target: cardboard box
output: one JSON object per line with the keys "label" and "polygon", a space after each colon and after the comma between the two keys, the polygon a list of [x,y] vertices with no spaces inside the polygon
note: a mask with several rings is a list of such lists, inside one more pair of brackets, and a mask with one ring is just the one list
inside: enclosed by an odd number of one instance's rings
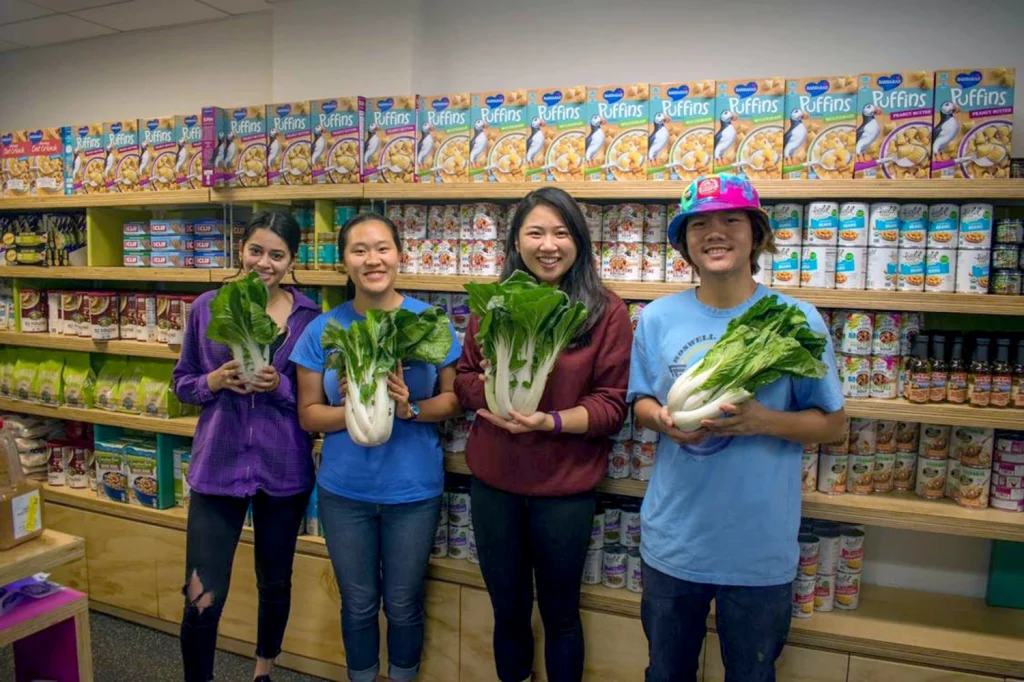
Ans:
{"label": "cardboard box", "polygon": [[473,125],[469,141],[470,181],[491,183],[522,182],[524,178],[524,168],[526,152],[526,139],[530,129],[526,120],[528,97],[526,89],[506,91],[491,91],[473,94]]}
{"label": "cardboard box", "polygon": [[784,104],[784,79],[777,77],[759,79],[740,79],[717,82],[716,112],[719,128],[715,145],[713,166],[714,172],[745,173],[750,179],[782,179]]}
{"label": "cardboard box", "polygon": [[79,195],[102,194],[107,192],[104,173],[107,155],[102,122],[72,126],[71,143],[73,159],[71,168],[72,194]]}
{"label": "cardboard box", "polygon": [[855,150],[857,158],[853,177],[868,179],[925,178],[929,176],[931,160],[931,133],[934,98],[933,84],[934,74],[928,71],[864,74],[858,75],[858,109],[859,121]]}
{"label": "cardboard box", "polygon": [[649,138],[647,178],[654,181],[677,180],[688,181],[711,172],[714,147],[715,82],[710,80],[650,84]]}
{"label": "cardboard box", "polygon": [[360,182],[362,170],[362,146],[365,128],[365,97],[341,97],[311,101],[311,114],[313,129],[312,160],[313,165],[312,180],[313,184],[347,184]]}
{"label": "cardboard box", "polygon": [[107,193],[133,193],[141,190],[140,155],[138,124],[136,119],[104,123],[103,132],[104,148],[107,154],[104,169],[104,179]]}
{"label": "cardboard box", "polygon": [[266,117],[269,127],[267,159],[268,174],[267,179],[269,185],[312,185],[312,169],[311,152],[313,136],[310,114],[310,101],[299,101],[295,102],[266,105]]}
{"label": "cardboard box", "polygon": [[175,117],[168,116],[159,118],[141,119],[138,122],[140,153],[140,183],[143,191],[176,191],[178,187],[176,169],[179,151]]}
{"label": "cardboard box", "polygon": [[469,182],[469,143],[471,126],[472,96],[469,92],[468,93],[420,96],[417,119],[419,128],[416,140],[416,168],[419,181],[428,184],[459,183]]}
{"label": "cardboard box", "polygon": [[649,111],[649,87],[646,83],[617,85],[588,86],[586,113],[590,124],[584,152],[585,180],[593,182],[610,181],[645,180],[647,164]]}
{"label": "cardboard box", "polygon": [[578,182],[583,180],[583,160],[588,129],[586,110],[586,86],[579,85],[562,88],[554,88],[528,91],[528,116],[529,130],[526,142],[525,175],[527,182]]}
{"label": "cardboard box", "polygon": [[975,178],[1008,177],[1012,147],[1015,71],[1013,67],[967,68],[935,72],[935,89],[931,173],[932,178]]}
{"label": "cardboard box", "polygon": [[202,124],[201,117],[195,114],[175,116],[175,138],[178,142],[178,154],[175,166],[175,176],[178,189],[198,189],[203,186],[202,161]]}
{"label": "cardboard box", "polygon": [[417,125],[417,95],[397,95],[393,96],[366,98],[366,121],[367,129],[364,140],[362,177],[364,182],[377,183],[410,183],[416,181],[415,166],[415,136]]}
{"label": "cardboard box", "polygon": [[783,179],[848,179],[853,177],[854,155],[857,119],[857,79],[855,75],[791,79],[787,81],[785,107],[787,119],[783,142]]}

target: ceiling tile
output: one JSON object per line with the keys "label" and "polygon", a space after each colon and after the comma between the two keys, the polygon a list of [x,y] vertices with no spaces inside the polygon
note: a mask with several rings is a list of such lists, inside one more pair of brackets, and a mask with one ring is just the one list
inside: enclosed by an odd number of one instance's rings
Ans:
{"label": "ceiling tile", "polygon": [[67,15],[55,15],[7,25],[0,26],[0,39],[32,47],[65,42],[98,36],[113,33],[110,29]]}
{"label": "ceiling tile", "polygon": [[123,2],[128,0],[29,0],[32,4],[36,5],[60,12],[70,12]]}
{"label": "ceiling tile", "polygon": [[270,10],[273,6],[266,0],[197,0],[201,3],[234,15]]}
{"label": "ceiling tile", "polygon": [[50,10],[24,2],[20,0],[0,0],[0,24],[22,21],[47,15],[52,13]]}
{"label": "ceiling tile", "polygon": [[176,0],[172,3],[165,0],[133,0],[126,3],[75,12],[74,16],[120,31],[128,31],[224,18],[227,14],[192,0]]}
{"label": "ceiling tile", "polygon": [[24,46],[4,41],[0,41],[0,52],[15,50],[20,49]]}

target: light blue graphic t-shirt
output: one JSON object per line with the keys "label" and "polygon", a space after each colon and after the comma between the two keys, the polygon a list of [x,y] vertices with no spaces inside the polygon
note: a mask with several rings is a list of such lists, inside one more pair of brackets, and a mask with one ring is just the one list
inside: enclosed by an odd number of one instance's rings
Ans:
{"label": "light blue graphic t-shirt", "polygon": [[[801,444],[767,436],[737,437],[712,437],[695,446],[681,446],[663,435],[657,451],[653,473],[642,507],[642,557],[654,569],[680,579],[709,584],[744,586],[780,585],[794,579],[798,560],[798,533],[801,504]],[[664,405],[675,378],[701,359],[725,331],[728,323],[764,296],[776,293],[760,285],[751,298],[736,308],[721,310],[701,304],[693,289],[656,300],[643,310],[634,338],[628,395],[629,402],[649,395]],[[785,377],[757,391],[754,398],[771,410],[792,411],[817,408],[827,413],[838,411],[844,403],[828,329],[814,307],[780,294],[781,303],[798,304],[813,330],[825,334],[829,341],[822,359],[828,367],[824,378],[814,380]]]}
{"label": "light blue graphic t-shirt", "polygon": [[[377,447],[363,447],[353,442],[347,430],[325,435],[317,483],[330,493],[361,501],[382,504],[396,504],[423,500],[442,494],[444,481],[443,458],[436,424],[408,421],[395,417],[390,439]],[[364,319],[349,301],[321,315],[308,325],[289,358],[299,366],[323,374],[324,391],[330,405],[341,405],[338,373],[332,369],[325,372],[326,355],[321,343],[321,337],[328,320],[334,319],[347,329],[355,321]],[[455,362],[461,354],[461,347],[450,324],[452,347],[440,367],[421,362],[404,362],[404,379],[410,391],[410,399],[414,402],[431,398],[435,393],[438,370]],[[401,307],[416,314],[428,309],[430,304],[405,296]]]}

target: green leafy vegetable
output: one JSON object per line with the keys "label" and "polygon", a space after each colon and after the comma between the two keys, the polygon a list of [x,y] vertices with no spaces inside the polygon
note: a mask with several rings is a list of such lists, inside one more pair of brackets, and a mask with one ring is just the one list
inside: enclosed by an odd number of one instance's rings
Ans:
{"label": "green leafy vegetable", "polygon": [[211,318],[207,328],[207,336],[210,340],[228,345],[234,358],[241,364],[240,377],[246,382],[251,382],[259,371],[269,364],[269,347],[280,332],[278,326],[266,312],[268,293],[266,286],[254,272],[250,272],[246,277],[223,285],[211,302]]}

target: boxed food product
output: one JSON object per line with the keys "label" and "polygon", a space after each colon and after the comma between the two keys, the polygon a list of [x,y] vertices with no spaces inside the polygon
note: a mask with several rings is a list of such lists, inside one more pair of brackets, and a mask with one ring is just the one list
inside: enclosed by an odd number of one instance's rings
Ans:
{"label": "boxed food product", "polygon": [[30,145],[27,131],[12,131],[0,133],[0,182],[0,196],[11,198],[30,196],[32,185],[32,177],[29,151]]}
{"label": "boxed food product", "polygon": [[34,130],[28,133],[32,183],[32,195],[41,197],[54,196],[63,196],[65,192],[65,147],[70,141],[70,127],[54,127]]}
{"label": "boxed food product", "polygon": [[225,233],[225,226],[222,220],[215,218],[205,218],[196,220],[190,222],[191,227],[185,226],[185,234],[192,234],[197,238],[216,236],[224,237]]}
{"label": "boxed food product", "polygon": [[522,182],[524,178],[524,165],[526,153],[526,140],[530,130],[526,119],[528,102],[527,90],[476,92],[472,97],[472,129],[469,134],[470,182]]}
{"label": "boxed food product", "polygon": [[71,174],[73,195],[106,193],[105,175],[106,147],[104,140],[104,123],[73,125],[71,144],[73,155]]}
{"label": "boxed food product", "polygon": [[929,176],[931,157],[932,112],[934,99],[933,84],[934,73],[930,71],[903,72],[864,74],[858,76],[858,105],[860,119],[855,147],[856,160],[854,178],[923,178]]}
{"label": "boxed food product", "polygon": [[187,445],[175,446],[172,452],[174,475],[174,503],[178,506],[189,507],[190,487],[187,478],[190,465],[191,455],[191,447]]}
{"label": "boxed food product", "polygon": [[229,127],[228,144],[224,157],[225,187],[260,187],[268,185],[268,169],[267,165],[268,145],[267,118],[264,105],[237,107],[230,111],[228,121]]}
{"label": "boxed food product", "polygon": [[192,235],[169,233],[164,234],[154,234],[149,237],[149,250],[154,253],[165,252],[192,251],[194,247],[194,240]]}
{"label": "boxed food product", "polygon": [[715,83],[711,80],[702,80],[654,84],[650,84],[649,127],[649,146],[647,154],[647,178],[654,181],[671,180],[691,180],[711,172],[714,147]]}
{"label": "boxed food product", "polygon": [[856,133],[857,78],[853,75],[791,79],[787,81],[785,108],[789,121],[783,139],[783,179],[847,179],[853,177],[854,152]]}
{"label": "boxed food product", "polygon": [[174,250],[155,252],[151,252],[149,256],[149,266],[156,268],[187,268],[196,267],[195,262],[195,253],[190,249],[188,250]]}
{"label": "boxed food product", "polygon": [[534,182],[551,181],[583,181],[583,160],[588,129],[585,106],[586,100],[586,87],[580,85],[557,89],[532,90],[528,92],[528,106],[529,132],[526,143],[525,174],[526,180]]}
{"label": "boxed food product", "polygon": [[128,193],[141,190],[140,155],[138,121],[134,119],[103,123],[103,139],[106,156],[104,167],[104,180],[107,193]]}
{"label": "boxed food product", "polygon": [[94,446],[94,453],[97,484],[97,495],[101,498],[124,503],[128,503],[128,479],[125,454],[126,443],[120,439],[96,439]]}
{"label": "boxed food product", "polygon": [[366,98],[366,129],[363,152],[363,165],[362,178],[364,182],[377,183],[406,183],[415,182],[415,137],[418,99],[416,94]]}
{"label": "boxed food product", "polygon": [[419,96],[418,124],[419,132],[416,141],[416,168],[419,181],[430,184],[469,182],[469,142],[471,125],[472,97],[470,93],[453,94],[425,96]]}
{"label": "boxed food product", "polygon": [[931,176],[938,178],[963,178],[1008,177],[1012,146],[1015,69],[1010,67],[972,69],[968,68],[939,71],[935,73],[935,91],[931,169]]}
{"label": "boxed food product", "polygon": [[226,252],[207,252],[195,254],[194,267],[202,269],[212,269],[228,267],[228,258]]}
{"label": "boxed food product", "polygon": [[222,187],[226,185],[226,175],[224,163],[229,141],[230,126],[228,122],[227,112],[223,109],[218,107],[204,107],[201,112],[201,163],[202,183],[203,187]]}
{"label": "boxed food product", "polygon": [[719,127],[714,152],[714,172],[743,172],[752,179],[781,179],[782,172],[785,83],[782,78],[774,77],[756,80],[744,79],[717,82],[716,111]]}
{"label": "boxed food product", "polygon": [[173,191],[178,189],[177,172],[176,168],[178,161],[179,149],[174,116],[138,120],[139,141],[141,153],[139,167],[141,189],[147,191]]}
{"label": "boxed food product", "polygon": [[195,221],[188,221],[181,219],[155,219],[150,221],[149,226],[149,234],[154,237],[165,237],[173,235],[191,235],[194,229]]}
{"label": "boxed food product", "polygon": [[175,131],[174,138],[177,142],[178,147],[175,165],[175,178],[178,189],[198,189],[202,187],[202,122],[198,115],[175,115]]}
{"label": "boxed food product", "polygon": [[149,251],[144,251],[128,252],[126,251],[123,256],[123,267],[150,267],[151,256]]}
{"label": "boxed food product", "polygon": [[362,166],[362,145],[365,125],[364,120],[366,103],[364,97],[343,97],[311,101],[311,122],[313,126],[312,163],[312,183],[317,184],[360,183]]}
{"label": "boxed food product", "polygon": [[312,185],[312,164],[311,157],[313,137],[309,100],[287,103],[266,105],[266,120],[270,129],[268,140],[267,160],[268,174],[267,179],[269,185]]}
{"label": "boxed food product", "polygon": [[649,86],[645,83],[599,86],[588,86],[586,112],[591,127],[586,140],[584,157],[585,169],[584,173],[586,181],[646,180],[647,156],[648,152]]}

